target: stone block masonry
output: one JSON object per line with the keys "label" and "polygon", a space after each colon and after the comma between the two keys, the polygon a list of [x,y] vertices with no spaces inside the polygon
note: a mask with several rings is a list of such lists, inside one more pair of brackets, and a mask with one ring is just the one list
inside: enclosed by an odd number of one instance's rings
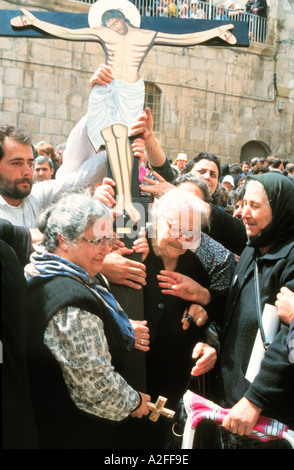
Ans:
{"label": "stone block masonry", "polygon": [[[190,159],[198,151],[211,151],[221,156],[223,162],[231,163],[242,160],[242,147],[249,142],[256,142],[273,154],[294,161],[294,48],[292,39],[294,31],[294,3],[268,0],[270,6],[269,33],[269,43],[265,45],[251,44],[248,49],[236,49],[228,47],[214,47],[198,46],[191,48],[154,46],[144,61],[141,72],[144,79],[157,85],[161,91],[161,124],[158,136],[168,157],[174,160],[179,151],[185,151]],[[99,64],[104,62],[104,53],[100,44],[67,41],[55,39],[30,39],[1,37],[0,46],[0,121],[23,126],[32,133],[34,142],[45,140],[55,145],[63,143],[78,120],[85,114],[90,90],[89,79]],[[31,10],[44,9],[87,13],[90,6],[69,0],[55,0],[50,2],[43,0],[21,0],[14,2],[0,0],[0,9],[18,9],[23,6]],[[284,109],[278,110],[277,105],[279,98],[285,101]]]}

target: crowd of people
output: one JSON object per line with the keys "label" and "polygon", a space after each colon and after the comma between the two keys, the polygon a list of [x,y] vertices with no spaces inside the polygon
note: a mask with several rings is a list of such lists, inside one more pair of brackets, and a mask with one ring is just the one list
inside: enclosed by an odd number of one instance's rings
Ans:
{"label": "crowd of people", "polygon": [[[265,157],[253,158],[249,161],[244,161],[240,163],[226,164],[221,164],[218,169],[219,178],[217,187],[211,191],[214,196],[214,202],[222,209],[235,217],[239,217],[240,208],[242,208],[240,193],[244,192],[244,187],[246,180],[246,176],[251,174],[256,175],[271,172],[280,173],[287,177],[290,181],[294,182],[294,164],[287,159],[271,156]],[[170,163],[177,174],[184,174],[190,172],[191,162],[187,166],[188,158],[187,153],[180,152],[173,163]]]}
{"label": "crowd of people", "polygon": [[[155,423],[147,418],[159,395],[166,396],[168,407],[175,410],[187,388],[210,399],[229,410],[223,422],[223,430],[233,436],[233,448],[250,447],[250,437],[260,417],[265,416],[293,429],[294,237],[294,205],[293,164],[271,156],[231,165],[222,164],[217,155],[205,151],[189,158],[186,152],[180,151],[174,163],[170,162],[154,133],[151,111],[147,108],[132,128],[132,147],[142,200],[147,196],[149,202],[145,225],[127,247],[119,237],[114,223],[121,214],[116,205],[115,181],[107,175],[107,153],[103,145],[97,153],[82,144],[75,128],[69,137],[70,147],[56,149],[43,141],[34,145],[28,131],[12,125],[0,125],[0,240],[2,295],[2,416],[4,448],[142,449],[167,448],[175,423],[162,415]],[[275,305],[280,327],[270,343],[264,338],[264,352],[259,371],[253,380],[247,379],[246,373],[265,304]],[[287,447],[287,442],[276,440],[258,444],[262,447]],[[140,307],[134,292],[143,294],[143,316],[138,318],[135,311]],[[94,79],[101,85],[101,74]],[[216,447],[211,441],[205,445]]]}
{"label": "crowd of people", "polygon": [[267,4],[266,0],[248,0],[244,5],[244,3],[228,1],[221,3],[213,4],[208,0],[151,0],[149,1],[143,2],[141,13],[146,16],[172,17],[176,17],[198,19],[206,19],[229,20],[239,19],[239,15],[246,13],[263,17],[267,17]]}
{"label": "crowd of people", "polygon": [[246,21],[249,25],[249,34],[250,40],[265,42],[266,36],[266,25],[264,20],[268,15],[268,6],[266,0],[249,0],[245,3],[228,1],[221,3],[213,4],[208,0],[150,0],[143,3],[141,7],[141,14],[145,16],[168,17],[174,17],[196,19],[203,19],[227,21]]}

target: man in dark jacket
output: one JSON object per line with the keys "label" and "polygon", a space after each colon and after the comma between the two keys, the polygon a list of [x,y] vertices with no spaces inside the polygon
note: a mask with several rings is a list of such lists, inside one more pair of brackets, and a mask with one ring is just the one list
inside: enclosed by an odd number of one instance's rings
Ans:
{"label": "man in dark jacket", "polygon": [[267,4],[266,0],[249,0],[245,5],[245,12],[255,14],[261,17],[266,17],[267,15]]}
{"label": "man in dark jacket", "polygon": [[27,303],[27,286],[23,271],[23,267],[28,260],[31,244],[31,239],[29,230],[22,227],[13,226],[10,222],[0,219],[0,226],[1,296],[1,338],[3,349],[3,362],[1,366],[2,378],[2,449],[32,449],[38,448],[38,439],[32,412],[26,362]]}

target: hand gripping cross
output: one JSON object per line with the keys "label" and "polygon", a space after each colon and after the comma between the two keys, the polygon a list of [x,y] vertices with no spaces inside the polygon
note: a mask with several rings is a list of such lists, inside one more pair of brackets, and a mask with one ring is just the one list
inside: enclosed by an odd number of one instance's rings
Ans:
{"label": "hand gripping cross", "polygon": [[160,396],[159,396],[155,404],[148,402],[147,405],[151,412],[151,413],[149,417],[150,420],[156,422],[158,419],[160,415],[166,416],[168,418],[173,418],[175,412],[166,408],[164,408],[164,406],[167,400],[167,398]]}

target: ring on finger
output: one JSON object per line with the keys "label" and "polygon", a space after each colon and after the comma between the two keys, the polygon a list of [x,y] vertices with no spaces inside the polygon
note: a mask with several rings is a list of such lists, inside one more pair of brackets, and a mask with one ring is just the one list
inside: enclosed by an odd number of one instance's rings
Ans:
{"label": "ring on finger", "polygon": [[190,323],[194,322],[193,321],[193,317],[188,313],[186,313],[185,318],[185,320],[189,322]]}

